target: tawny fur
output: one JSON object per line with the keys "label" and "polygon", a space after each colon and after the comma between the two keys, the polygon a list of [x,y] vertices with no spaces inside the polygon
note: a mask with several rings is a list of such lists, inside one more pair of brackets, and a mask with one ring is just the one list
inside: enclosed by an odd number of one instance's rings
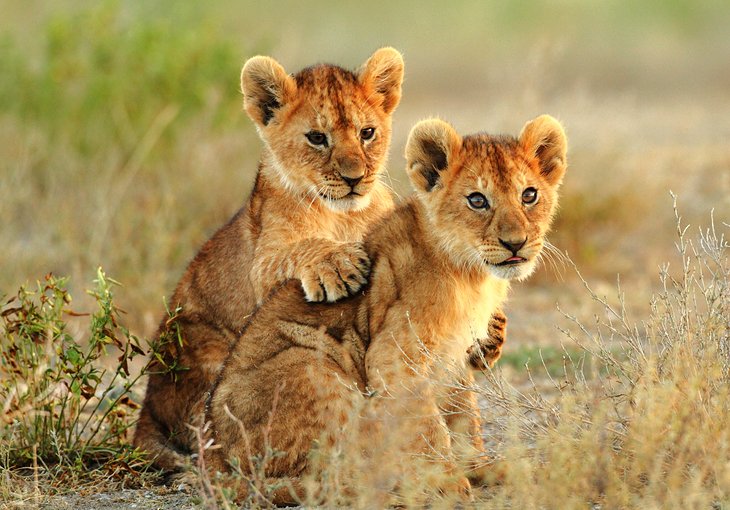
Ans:
{"label": "tawny fur", "polygon": [[[247,459],[263,453],[266,446],[285,453],[267,464],[265,477],[294,480],[295,494],[277,491],[277,503],[292,502],[303,495],[299,479],[317,469],[308,456],[313,445],[333,446],[339,433],[362,405],[390,425],[364,427],[363,455],[369,455],[390,436],[397,437],[403,453],[435,455],[442,476],[433,482],[441,493],[465,496],[471,487],[465,472],[484,456],[474,395],[454,388],[471,379],[464,354],[476,338],[492,338],[497,358],[505,329],[500,307],[505,300],[510,280],[528,277],[536,264],[557,203],[557,191],[566,168],[566,139],[561,125],[546,115],[526,124],[519,138],[473,135],[462,138],[445,121],[423,121],[413,128],[406,149],[409,178],[417,192],[371,229],[363,245],[373,265],[369,284],[350,298],[331,305],[305,303],[298,282],[286,283],[258,310],[228,358],[210,400],[208,414],[216,447],[206,453],[210,470],[227,471],[229,458]],[[411,463],[390,459],[401,470],[392,483],[405,485],[407,478],[422,476],[408,467]],[[466,197],[481,192],[490,207],[474,208]],[[366,398],[365,387],[384,398]],[[531,201],[530,188],[537,190],[537,201]],[[491,363],[489,351],[481,363]]]}
{"label": "tawny fur", "polygon": [[[357,292],[366,281],[371,264],[360,242],[367,229],[393,207],[392,196],[381,180],[391,137],[391,116],[400,99],[404,64],[398,51],[386,47],[374,53],[357,74],[332,65],[316,65],[289,76],[276,61],[268,57],[254,57],[243,66],[241,81],[245,110],[255,124],[265,145],[253,190],[246,204],[204,245],[188,267],[169,302],[170,310],[181,309],[173,321],[163,319],[159,333],[173,332],[158,352],[162,361],[153,362],[143,406],[134,439],[135,445],[150,453],[158,466],[172,471],[184,465],[195,441],[187,424],[200,424],[205,398],[229,350],[258,304],[275,288],[287,279],[300,279],[307,300],[331,302]],[[313,131],[325,135],[327,145],[316,145],[306,136]],[[182,331],[181,343],[175,337],[175,327]]]}

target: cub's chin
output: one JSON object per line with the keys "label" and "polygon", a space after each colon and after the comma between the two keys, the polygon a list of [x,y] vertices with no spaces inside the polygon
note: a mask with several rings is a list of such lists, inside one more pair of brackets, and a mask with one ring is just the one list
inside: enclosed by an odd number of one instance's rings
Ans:
{"label": "cub's chin", "polygon": [[530,276],[536,268],[536,260],[534,257],[533,259],[511,264],[488,264],[489,271],[493,276],[501,279],[521,281]]}
{"label": "cub's chin", "polygon": [[369,193],[364,195],[354,194],[350,194],[340,198],[335,198],[323,196],[319,197],[326,207],[337,212],[349,212],[362,210],[370,204],[371,200],[371,196]]}

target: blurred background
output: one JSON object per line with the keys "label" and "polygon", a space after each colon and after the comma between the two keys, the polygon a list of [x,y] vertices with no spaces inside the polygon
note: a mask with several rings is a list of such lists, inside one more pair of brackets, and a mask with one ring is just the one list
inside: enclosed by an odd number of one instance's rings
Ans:
{"label": "blurred background", "polygon": [[[720,230],[730,219],[730,3],[724,0],[560,1],[495,0],[399,2],[376,0],[364,3],[220,1],[216,2],[0,1],[0,297],[13,295],[20,284],[35,282],[49,272],[70,277],[76,308],[82,309],[98,265],[124,285],[115,293],[135,334],[151,335],[164,310],[163,302],[202,243],[243,204],[251,188],[261,146],[251,122],[242,111],[238,74],[245,60],[256,54],[272,55],[290,72],[320,61],[357,69],[377,47],[391,45],[403,52],[407,68],[402,101],[395,114],[389,176],[399,194],[409,193],[402,154],[408,130],[415,121],[438,114],[462,132],[518,133],[525,121],[546,112],[564,123],[571,147],[560,212],[550,241],[569,254],[594,289],[615,299],[618,274],[628,301],[640,319],[657,284],[660,265],[672,258],[677,229],[671,190],[691,234],[710,226],[711,211]],[[546,264],[530,282],[515,285],[510,302],[510,349],[518,353],[556,342],[559,306],[581,315],[587,300],[574,269]]]}

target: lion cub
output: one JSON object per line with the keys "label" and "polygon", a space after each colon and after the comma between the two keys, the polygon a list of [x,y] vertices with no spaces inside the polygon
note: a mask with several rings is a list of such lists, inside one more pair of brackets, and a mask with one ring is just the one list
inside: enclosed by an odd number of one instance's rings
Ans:
{"label": "lion cub", "polygon": [[169,302],[171,310],[181,307],[173,321],[163,320],[159,332],[173,338],[163,346],[151,369],[146,396],[134,440],[135,445],[152,454],[157,465],[172,471],[182,466],[193,446],[191,432],[186,425],[204,413],[204,394],[210,389],[226,355],[256,306],[286,279],[298,279],[308,302],[332,302],[357,292],[365,284],[370,268],[369,259],[360,242],[367,228],[393,207],[392,197],[381,179],[391,139],[391,117],[401,97],[403,59],[392,47],[377,50],[356,74],[333,65],[315,65],[290,76],[273,58],[258,56],[247,61],[242,70],[241,81],[245,110],[254,123],[265,145],[254,187],[246,204],[201,249],[187,269]]}
{"label": "lion cub", "polygon": [[[217,447],[205,453],[211,470],[227,471],[227,459],[237,457],[244,472],[249,464],[244,459],[263,454],[267,447],[283,452],[265,465],[267,477],[290,480],[297,497],[282,488],[274,496],[275,502],[286,503],[304,494],[299,479],[317,469],[308,455],[313,444],[334,445],[337,437],[359,411],[388,424],[363,426],[364,442],[360,457],[373,457],[377,448],[386,448],[386,460],[367,470],[353,468],[356,476],[380,477],[379,488],[387,471],[391,490],[425,474],[409,467],[414,461],[413,454],[428,455],[440,474],[426,482],[439,492],[465,495],[470,489],[464,471],[483,455],[478,413],[472,413],[474,396],[458,384],[470,378],[464,354],[475,338],[487,337],[491,315],[504,302],[511,280],[525,279],[535,269],[557,202],[557,192],[566,168],[566,137],[560,124],[550,116],[542,116],[526,124],[518,138],[480,134],[460,137],[449,124],[439,120],[426,120],[413,127],[406,146],[407,171],[416,193],[370,230],[364,245],[372,264],[370,281],[363,291],[333,305],[305,304],[297,281],[283,286],[257,311],[228,358],[209,402],[208,415]],[[399,451],[409,458],[397,460]]]}

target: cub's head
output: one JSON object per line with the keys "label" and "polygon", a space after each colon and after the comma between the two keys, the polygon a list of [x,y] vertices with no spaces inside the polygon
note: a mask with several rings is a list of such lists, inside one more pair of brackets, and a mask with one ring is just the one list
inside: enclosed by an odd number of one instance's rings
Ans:
{"label": "cub's head", "polygon": [[422,121],[412,129],[406,147],[407,171],[440,245],[457,265],[467,270],[488,271],[497,278],[522,279],[530,275],[535,267],[557,204],[557,191],[566,169],[566,137],[562,126],[552,117],[543,115],[526,124],[518,138],[477,134],[461,137],[448,123],[434,119]]}
{"label": "cub's head", "polygon": [[403,61],[400,53],[390,47],[375,52],[356,73],[331,65],[322,64],[307,68],[292,76],[286,73],[282,66],[270,57],[256,56],[247,61],[243,68],[241,79],[245,110],[254,122],[270,153],[273,165],[283,185],[294,193],[310,196],[313,201],[319,199],[334,210],[356,210],[366,207],[370,200],[369,192],[373,189],[385,164],[391,136],[391,116],[400,100],[403,75]]}

